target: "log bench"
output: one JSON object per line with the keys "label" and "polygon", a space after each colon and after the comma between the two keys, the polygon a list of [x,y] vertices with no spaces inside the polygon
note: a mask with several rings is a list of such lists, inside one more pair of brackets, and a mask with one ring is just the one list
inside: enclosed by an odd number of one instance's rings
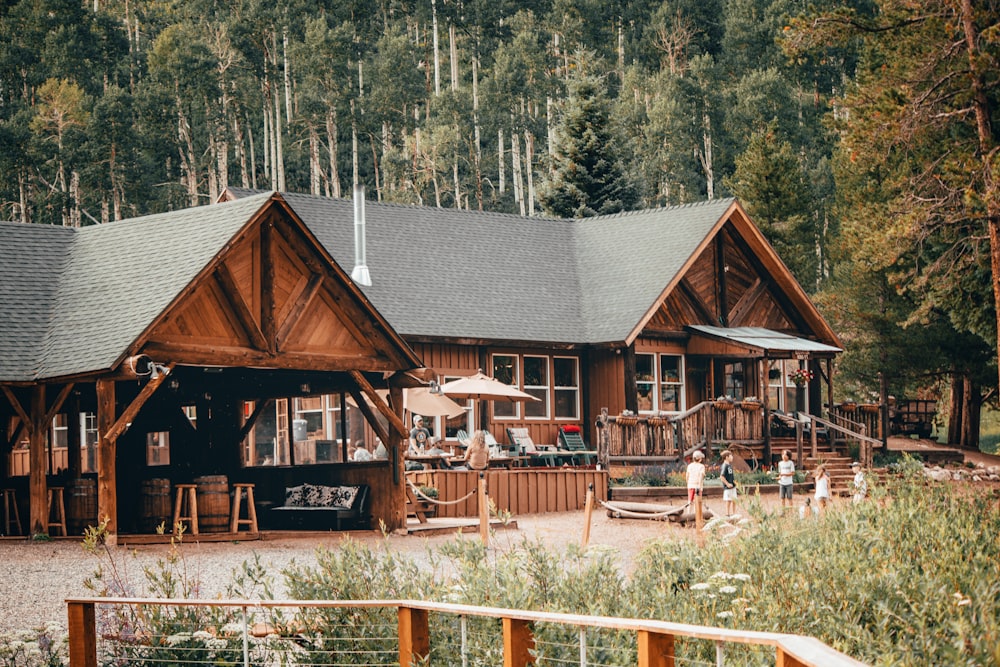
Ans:
{"label": "log bench", "polygon": [[331,530],[370,529],[371,519],[368,509],[369,486],[364,485],[327,486],[321,485],[303,484],[299,486],[286,488],[284,505],[270,508],[275,527],[308,530]]}

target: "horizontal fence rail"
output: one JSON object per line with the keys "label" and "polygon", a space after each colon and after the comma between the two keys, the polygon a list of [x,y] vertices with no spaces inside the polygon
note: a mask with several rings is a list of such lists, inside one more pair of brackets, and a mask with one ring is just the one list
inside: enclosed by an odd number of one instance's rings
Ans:
{"label": "horizontal fence rail", "polygon": [[813,638],[787,634],[718,628],[660,621],[518,610],[412,600],[269,601],[116,598],[68,599],[70,663],[74,667],[95,667],[107,664],[152,665],[218,664],[237,665],[496,665],[519,667],[527,665],[638,665],[642,667],[674,667],[678,665],[774,665],[781,667],[859,667],[864,665]]}

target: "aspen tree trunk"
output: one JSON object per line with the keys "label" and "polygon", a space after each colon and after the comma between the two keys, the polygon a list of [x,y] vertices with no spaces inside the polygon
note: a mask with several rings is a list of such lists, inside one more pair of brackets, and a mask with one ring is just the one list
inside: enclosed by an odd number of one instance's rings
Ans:
{"label": "aspen tree trunk", "polygon": [[625,61],[624,38],[624,22],[622,18],[618,18],[617,42],[618,68],[619,82],[624,80]]}
{"label": "aspen tree trunk", "polygon": [[180,99],[176,99],[178,120],[179,151],[183,178],[186,186],[189,199],[189,206],[198,206],[198,182],[196,157],[190,130],[190,126],[183,112]]}
{"label": "aspen tree trunk", "polygon": [[459,163],[457,151],[453,157],[453,164],[452,169],[453,175],[454,193],[456,205],[456,208],[461,208],[461,198],[462,196],[460,188],[459,169]]}
{"label": "aspen tree trunk", "polygon": [[519,205],[520,213],[522,216],[526,215],[526,205],[524,199],[524,191],[521,168],[521,157],[517,132],[511,131],[511,146],[513,170],[513,187],[515,200]]}
{"label": "aspen tree trunk", "polygon": [[310,124],[308,131],[309,154],[310,176],[310,193],[317,196],[321,195],[321,177],[323,170],[320,163],[319,138],[314,126]]}
{"label": "aspen tree trunk", "polygon": [[452,23],[449,27],[449,42],[451,86],[451,90],[456,93],[459,89],[458,61],[456,27]]}
{"label": "aspen tree trunk", "polygon": [[282,53],[284,69],[284,89],[286,112],[286,126],[290,126],[293,118],[292,103],[290,65],[288,57],[288,52],[289,42],[287,25],[282,29],[283,35],[283,46]]}
{"label": "aspen tree trunk", "polygon": [[257,188],[256,155],[253,134],[252,124],[248,121],[246,125],[247,129],[247,135],[249,147],[250,161],[250,174],[251,187],[256,190]]}
{"label": "aspen tree trunk", "polygon": [[277,183],[276,188],[280,191],[285,191],[285,176],[283,162],[283,147],[282,128],[280,108],[280,101],[277,97],[274,101],[274,139],[275,153],[274,155],[276,178]]}
{"label": "aspen tree trunk", "polygon": [[329,157],[330,183],[332,187],[332,192],[327,192],[328,196],[341,197],[341,186],[337,164],[338,142],[338,128],[335,108],[331,105],[328,109],[326,121],[327,144]]}
{"label": "aspen tree trunk", "polygon": [[478,210],[482,211],[484,207],[483,196],[483,181],[481,165],[482,155],[479,114],[478,87],[478,57],[472,58],[472,72],[474,139],[474,163],[476,190],[476,194]]}
{"label": "aspen tree trunk", "polygon": [[434,90],[435,97],[440,95],[440,60],[439,49],[438,24],[436,10],[436,0],[431,0],[432,14],[432,32],[433,54]]}
{"label": "aspen tree trunk", "polygon": [[23,170],[18,170],[18,177],[19,201],[19,215],[21,223],[30,223],[31,219],[28,206],[28,182],[24,174]]}
{"label": "aspen tree trunk", "polygon": [[273,173],[271,167],[272,163],[271,146],[271,136],[272,138],[271,125],[270,94],[267,88],[266,74],[263,95],[263,137],[264,141],[263,148],[263,154],[264,162],[263,167],[264,173],[264,177],[271,185],[271,189],[273,189]]}
{"label": "aspen tree trunk", "polygon": [[546,149],[551,155],[552,148],[555,144],[553,115],[554,113],[554,102],[551,96],[547,96],[546,101]]}
{"label": "aspen tree trunk", "polygon": [[241,187],[246,188],[250,187],[246,151],[241,123],[238,114],[232,119],[235,147],[236,155],[239,161],[241,178]]}
{"label": "aspen tree trunk", "polygon": [[81,226],[80,191],[80,184],[79,173],[75,170],[71,172],[69,187],[70,205],[69,213],[71,226],[78,228]]}
{"label": "aspen tree trunk", "polygon": [[390,137],[391,135],[389,123],[383,120],[382,126],[381,157],[382,179],[382,186],[387,192],[393,189],[390,184],[390,176],[388,172],[389,166],[388,153],[391,148]]}
{"label": "aspen tree trunk", "polygon": [[699,156],[706,180],[707,194],[707,198],[710,200],[714,199],[714,174],[711,121],[707,112],[703,112],[703,150]]}
{"label": "aspen tree trunk", "polygon": [[217,145],[214,133],[209,132],[209,145],[208,147],[209,159],[207,167],[208,175],[207,174],[209,201],[215,203],[218,199],[218,176],[216,172],[217,156]]}
{"label": "aspen tree trunk", "polygon": [[534,138],[532,133],[526,129],[525,132],[525,165],[527,185],[527,193],[526,197],[527,203],[527,214],[530,216],[534,214],[533,168]]}
{"label": "aspen tree trunk", "polygon": [[498,188],[501,195],[505,193],[505,145],[503,131],[502,129],[498,129]]}
{"label": "aspen tree trunk", "polygon": [[373,173],[375,181],[376,197],[376,201],[382,201],[381,183],[380,174],[380,164],[377,144],[374,137],[369,135],[371,152],[373,156]]}

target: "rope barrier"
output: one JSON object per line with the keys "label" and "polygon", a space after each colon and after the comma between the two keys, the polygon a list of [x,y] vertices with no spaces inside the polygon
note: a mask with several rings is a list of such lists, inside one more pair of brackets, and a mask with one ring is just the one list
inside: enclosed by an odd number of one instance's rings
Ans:
{"label": "rope barrier", "polygon": [[441,501],[430,497],[426,495],[407,478],[407,483],[416,496],[429,503],[437,505],[454,505],[463,502],[477,493],[477,489],[474,489],[464,496],[458,499],[451,501]]}

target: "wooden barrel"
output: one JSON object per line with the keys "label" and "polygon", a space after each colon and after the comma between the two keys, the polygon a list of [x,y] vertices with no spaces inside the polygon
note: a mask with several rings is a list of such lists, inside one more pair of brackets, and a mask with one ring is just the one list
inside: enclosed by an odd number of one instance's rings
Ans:
{"label": "wooden barrel", "polygon": [[68,535],[80,536],[84,534],[86,528],[97,524],[97,503],[96,480],[92,478],[70,479],[65,485],[66,521]]}
{"label": "wooden barrel", "polygon": [[230,499],[227,476],[223,475],[208,476],[198,477],[194,481],[197,486],[198,520],[200,532],[229,532]]}
{"label": "wooden barrel", "polygon": [[142,508],[138,523],[139,532],[145,534],[154,534],[162,523],[165,533],[169,535],[172,531],[172,505],[170,480],[165,478],[155,478],[142,481],[141,486],[141,498]]}

